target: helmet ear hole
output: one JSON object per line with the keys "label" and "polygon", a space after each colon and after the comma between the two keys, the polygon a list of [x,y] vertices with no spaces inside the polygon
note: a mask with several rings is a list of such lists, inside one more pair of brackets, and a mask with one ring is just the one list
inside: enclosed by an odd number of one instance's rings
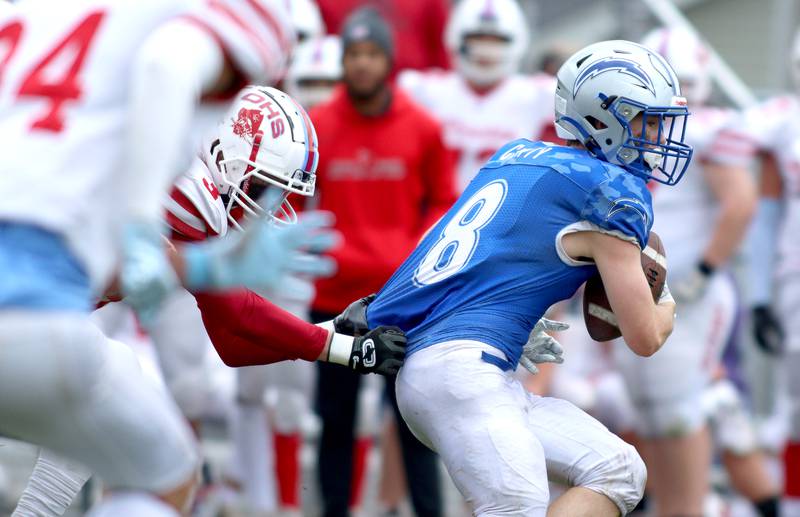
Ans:
{"label": "helmet ear hole", "polygon": [[215,158],[215,164],[219,172],[222,172],[222,167],[221,162],[223,162],[225,158],[224,159],[224,154],[222,150],[219,150]]}
{"label": "helmet ear hole", "polygon": [[595,117],[591,116],[592,115],[588,115],[584,117],[587,122],[595,129],[600,130],[607,129],[608,125],[603,122]]}

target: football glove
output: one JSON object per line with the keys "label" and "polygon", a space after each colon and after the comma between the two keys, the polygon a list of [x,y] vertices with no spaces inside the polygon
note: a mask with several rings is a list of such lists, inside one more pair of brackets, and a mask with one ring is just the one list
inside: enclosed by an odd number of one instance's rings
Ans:
{"label": "football glove", "polygon": [[530,334],[527,342],[523,348],[519,363],[531,373],[535,375],[539,371],[535,364],[548,362],[553,363],[563,363],[563,349],[558,341],[547,333],[547,331],[562,331],[570,328],[567,323],[541,318],[536,324]]}
{"label": "football glove", "polygon": [[348,335],[355,336],[362,335],[369,331],[366,314],[368,305],[375,299],[376,294],[372,294],[351,303],[344,311],[333,320],[334,327],[336,332]]}
{"label": "football glove", "polygon": [[407,340],[401,329],[391,326],[381,326],[367,332],[362,336],[354,338],[351,354],[347,365],[358,373],[376,373],[384,375],[396,375],[404,361]]}
{"label": "football glove", "polygon": [[681,279],[673,285],[672,293],[678,303],[691,303],[702,297],[705,292],[714,270],[713,268],[704,262],[701,262],[693,269],[691,273]]}
{"label": "football glove", "polygon": [[769,306],[765,305],[754,306],[751,312],[752,316],[753,330],[754,338],[756,343],[763,352],[772,355],[778,355],[782,353],[784,348],[784,332],[781,323]]}
{"label": "football glove", "polygon": [[120,275],[120,286],[125,302],[134,309],[142,326],[147,329],[153,325],[162,303],[169,293],[178,286],[178,279],[165,251],[165,241],[160,232],[160,225],[139,221],[132,221],[125,225],[122,234],[122,251]]}
{"label": "football glove", "polygon": [[254,289],[275,289],[287,273],[314,277],[331,275],[335,270],[335,264],[332,259],[318,255],[336,245],[339,239],[338,234],[330,228],[334,220],[332,214],[325,212],[308,212],[296,224],[284,226],[272,225],[267,218],[256,220],[243,231],[212,241],[184,246],[184,258],[186,265],[186,282],[189,289],[202,289],[221,290],[242,286]]}

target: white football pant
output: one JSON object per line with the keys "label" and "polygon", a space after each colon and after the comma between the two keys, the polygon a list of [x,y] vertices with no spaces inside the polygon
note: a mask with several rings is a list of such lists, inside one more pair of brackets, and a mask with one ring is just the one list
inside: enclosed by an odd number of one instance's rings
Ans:
{"label": "white football pant", "polygon": [[88,315],[69,312],[50,312],[4,311],[0,318],[0,432],[48,448],[61,455],[78,461],[100,476],[107,487],[149,491],[157,493],[169,491],[186,482],[194,473],[198,465],[196,445],[191,432],[173,403],[144,378],[133,353],[126,345],[107,339],[90,321]]}
{"label": "white football pant", "polygon": [[545,516],[549,499],[548,476],[553,481],[586,488],[606,496],[617,505],[623,515],[629,512],[642,497],[646,478],[646,469],[635,449],[610,432],[600,423],[570,403],[559,399],[540,397],[527,392],[513,374],[480,359],[483,352],[502,357],[500,350],[476,341],[450,341],[425,348],[408,357],[397,378],[397,394],[400,411],[415,436],[441,456],[454,482],[477,516],[509,516],[530,517]]}

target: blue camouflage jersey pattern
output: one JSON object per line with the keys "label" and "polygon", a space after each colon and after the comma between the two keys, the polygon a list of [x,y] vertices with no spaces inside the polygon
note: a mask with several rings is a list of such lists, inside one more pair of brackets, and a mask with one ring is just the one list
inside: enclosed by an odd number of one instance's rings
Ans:
{"label": "blue camouflage jersey pattern", "polygon": [[585,150],[520,139],[509,143],[499,150],[480,171],[454,205],[434,227],[388,281],[368,308],[369,326],[396,325],[407,333],[409,354],[437,343],[454,340],[476,340],[500,349],[515,369],[532,327],[552,304],[571,297],[581,284],[597,272],[595,265],[571,261],[557,252],[557,235],[571,225],[611,233],[644,247],[653,221],[651,198],[644,181],[619,167],[592,157]]}

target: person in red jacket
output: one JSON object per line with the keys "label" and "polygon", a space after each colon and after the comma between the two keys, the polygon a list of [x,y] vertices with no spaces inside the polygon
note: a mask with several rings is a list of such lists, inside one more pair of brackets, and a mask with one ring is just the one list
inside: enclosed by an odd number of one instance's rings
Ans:
{"label": "person in red jacket", "polygon": [[[310,114],[319,138],[320,159],[317,173],[318,207],[336,215],[336,227],[345,239],[329,253],[338,263],[337,275],[316,281],[317,295],[312,307],[312,321],[327,321],[342,311],[354,296],[363,296],[379,290],[429,227],[451,206],[455,199],[453,161],[443,144],[441,126],[404,93],[389,83],[394,53],[389,27],[375,10],[365,7],[351,15],[343,29],[343,83],[328,102],[316,107]],[[361,472],[368,447],[364,442],[357,444],[354,461],[353,442],[356,401],[355,394],[360,383],[359,376],[319,365],[317,404],[323,423],[319,457],[319,472],[325,517],[346,517],[351,499],[351,472]],[[401,424],[401,440],[412,499],[418,516],[440,516],[442,512],[435,455],[412,436],[405,424]],[[389,397],[396,411],[393,379],[388,379]],[[353,487],[358,492],[360,481],[354,480]]]}
{"label": "person in red jacket", "polygon": [[451,1],[447,0],[384,0],[380,1],[370,0],[317,0],[321,16],[328,31],[333,34],[340,33],[348,16],[358,8],[367,5],[374,7],[390,23],[397,41],[394,63],[395,70],[436,68],[450,69],[449,55],[444,46],[442,37],[449,14]]}

